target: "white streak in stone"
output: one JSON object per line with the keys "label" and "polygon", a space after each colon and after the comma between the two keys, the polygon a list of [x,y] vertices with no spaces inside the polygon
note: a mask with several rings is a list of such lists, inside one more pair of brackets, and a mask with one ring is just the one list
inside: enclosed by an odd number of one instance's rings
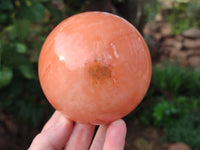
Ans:
{"label": "white streak in stone", "polygon": [[115,50],[116,50],[116,46],[112,43],[110,43],[111,47]]}
{"label": "white streak in stone", "polygon": [[117,83],[117,81],[114,77],[113,79],[113,82],[116,83]]}
{"label": "white streak in stone", "polygon": [[133,53],[133,48],[132,41],[129,42],[132,42],[128,44],[130,51],[131,55],[133,55],[134,51]]}
{"label": "white streak in stone", "polygon": [[114,51],[113,52],[116,58],[119,58],[119,55],[116,50],[116,46],[112,43],[110,44],[112,48]]}
{"label": "white streak in stone", "polygon": [[114,50],[114,54],[116,58],[119,58],[119,55],[116,50]]}

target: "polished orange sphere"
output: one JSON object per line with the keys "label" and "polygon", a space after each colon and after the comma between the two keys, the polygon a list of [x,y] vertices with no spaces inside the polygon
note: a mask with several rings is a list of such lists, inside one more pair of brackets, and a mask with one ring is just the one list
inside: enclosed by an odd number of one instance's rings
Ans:
{"label": "polished orange sphere", "polygon": [[47,38],[42,48],[39,59],[39,77],[42,89],[48,100],[52,104],[54,108],[61,112],[65,116],[71,120],[82,123],[99,124],[108,123],[121,118],[125,116],[133,110],[142,100],[148,89],[151,78],[152,68],[151,59],[148,48],[143,38],[136,28],[124,19],[118,16],[109,13],[101,12],[85,12],[73,16],[66,19],[56,26]]}

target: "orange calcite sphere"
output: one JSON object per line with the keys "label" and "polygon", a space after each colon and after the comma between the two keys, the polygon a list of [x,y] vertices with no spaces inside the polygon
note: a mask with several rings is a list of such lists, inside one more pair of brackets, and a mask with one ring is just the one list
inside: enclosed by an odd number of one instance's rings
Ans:
{"label": "orange calcite sphere", "polygon": [[103,12],[85,12],[70,17],[63,21],[56,27],[52,31],[47,38],[42,48],[39,59],[39,77],[42,89],[48,100],[52,104],[54,108],[61,112],[65,116],[71,120],[82,123],[99,124],[108,123],[121,118],[125,116],[133,110],[142,100],[148,89],[151,79],[152,67],[151,60],[148,48],[143,38],[134,26],[119,16]]}

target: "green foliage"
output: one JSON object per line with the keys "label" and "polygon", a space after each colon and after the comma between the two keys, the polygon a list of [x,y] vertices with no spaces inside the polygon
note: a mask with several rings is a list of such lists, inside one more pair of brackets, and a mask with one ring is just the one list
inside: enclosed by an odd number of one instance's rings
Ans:
{"label": "green foliage", "polygon": [[23,8],[19,11],[19,15],[22,16],[27,19],[34,22],[38,22],[42,20],[43,19],[45,14],[45,10],[44,6],[40,3],[34,3],[29,6],[21,7]]}
{"label": "green foliage", "polygon": [[200,76],[200,72],[199,70],[200,68],[195,69],[195,70],[191,68],[186,68],[180,67],[176,65],[171,65],[167,66],[165,65],[162,67],[157,67],[153,68],[153,73],[152,80],[154,84],[162,90],[167,91],[171,93],[175,96],[181,95],[188,96],[198,96],[199,94],[200,80],[199,82]]}
{"label": "green foliage", "polygon": [[21,74],[18,74],[18,71],[14,70],[14,74],[13,79],[9,86],[5,87],[0,90],[1,93],[0,98],[2,100],[0,104],[0,110],[4,112],[5,113],[12,114],[14,118],[20,121],[22,120],[34,126],[41,122],[41,120],[44,114],[44,109],[48,109],[44,102],[41,101],[42,96],[43,97],[40,86],[38,81],[32,80],[30,80],[23,78]]}
{"label": "green foliage", "polygon": [[179,3],[181,4],[178,4],[178,6],[172,8],[170,13],[168,17],[167,18],[168,21],[172,23],[172,33],[175,34],[180,34],[185,30],[191,27],[191,25],[190,20],[187,14],[187,4],[183,3]]}
{"label": "green foliage", "polygon": [[[199,94],[200,90],[200,68],[193,69],[191,68],[183,68],[176,65],[164,65],[160,67],[154,67],[153,69],[152,82],[148,93],[145,99],[154,100],[149,107],[144,109],[138,114],[141,122],[148,125],[152,124],[156,126],[164,128],[166,132],[167,139],[171,142],[184,142],[191,146],[193,149],[200,147],[199,138],[200,140],[200,129],[198,126],[200,119],[199,115],[200,113],[200,98]],[[143,100],[146,102],[149,100]]]}
{"label": "green foliage", "polygon": [[170,120],[170,123],[173,119],[173,116],[177,114],[178,112],[178,110],[172,102],[165,100],[158,100],[161,101],[157,103],[154,108],[153,113],[153,115],[152,113],[154,119],[155,125],[165,125],[169,123]]}
{"label": "green foliage", "polygon": [[1,3],[0,8],[0,10],[4,11],[5,10],[13,10],[13,5],[11,1],[12,0],[8,0],[4,1],[1,1],[0,5]]}
{"label": "green foliage", "polygon": [[[146,117],[147,121],[149,118],[150,120],[143,123],[154,121],[153,122],[153,124],[157,126],[163,127],[167,127],[169,125],[167,124],[173,123],[176,119],[186,115],[190,113],[195,113],[199,112],[198,108],[200,104],[199,98],[192,98],[182,97],[178,97],[173,100],[169,99],[166,99],[162,97],[158,97],[155,101],[152,107],[150,115]],[[145,119],[143,115],[148,114],[148,113],[144,112],[146,113],[142,114],[143,120]],[[150,110],[146,111],[149,112],[149,111]]]}
{"label": "green foliage", "polygon": [[19,66],[19,69],[23,76],[28,79],[34,79],[35,76],[36,78],[36,74],[33,69],[32,65],[27,63],[28,64],[23,64]]}
{"label": "green foliage", "polygon": [[30,27],[31,29],[30,22],[31,21],[24,19],[16,19],[14,20],[13,21],[13,26],[11,26],[11,28],[9,32],[9,35],[12,40],[14,40],[25,41],[26,37],[27,39],[30,33]]}
{"label": "green foliage", "polygon": [[200,143],[199,145],[200,137],[200,125],[199,127],[200,121],[200,114],[187,114],[187,115],[180,118],[181,119],[176,120],[167,127],[166,128],[166,132],[168,136],[169,141],[172,142],[180,142],[180,141],[185,143],[195,150],[199,150]]}
{"label": "green foliage", "polygon": [[0,88],[1,88],[7,85],[11,82],[13,75],[12,69],[4,67],[0,67]]}
{"label": "green foliage", "polygon": [[16,51],[19,53],[26,53],[27,52],[27,48],[25,44],[21,43],[16,43]]}
{"label": "green foliage", "polygon": [[[14,119],[28,123],[31,125],[37,125],[41,122],[44,117],[44,114],[50,113],[51,107],[48,106],[44,100],[44,96],[42,93],[37,75],[37,65],[38,57],[42,44],[45,40],[46,36],[52,28],[52,24],[56,24],[55,21],[57,16],[51,17],[48,12],[48,8],[55,8],[49,0],[26,0],[22,1],[16,0],[8,0],[4,1],[0,1],[0,33],[1,37],[0,46],[0,94],[0,113],[2,112],[7,114],[13,116]],[[59,10],[59,14],[64,14],[64,9],[63,11]]]}
{"label": "green foliage", "polygon": [[182,32],[189,28],[193,27],[200,28],[200,15],[199,17],[200,11],[200,1],[198,0],[173,0],[169,1],[163,0],[147,0],[149,1],[145,3],[145,10],[146,14],[147,22],[152,21],[154,20],[156,15],[159,13],[163,16],[163,21],[165,21],[171,23],[172,27],[172,33],[170,34],[182,34]]}
{"label": "green foliage", "polygon": [[20,122],[22,121],[34,126],[39,125],[45,116],[52,113],[52,107],[49,106],[42,92],[39,82],[37,73],[38,59],[41,47],[46,37],[50,32],[58,23],[74,13],[78,13],[84,9],[85,0],[71,1],[65,1],[59,0],[55,1],[47,0],[5,0],[0,2],[0,33],[1,37],[0,46],[0,107],[0,113],[7,114]]}
{"label": "green foliage", "polygon": [[200,2],[197,0],[189,0],[185,2],[177,2],[175,6],[170,9],[170,13],[166,16],[166,20],[171,23],[172,23],[172,34],[180,34],[185,30],[192,27],[200,28],[200,20],[199,16],[200,10]]}
{"label": "green foliage", "polygon": [[149,22],[153,21],[155,18],[155,17],[159,12],[159,8],[160,6],[158,2],[156,1],[158,0],[148,0],[148,3],[145,3],[145,6],[143,7],[145,7],[146,21]]}
{"label": "green foliage", "polygon": [[11,0],[7,0],[5,1],[0,1],[0,24],[7,25],[12,22],[12,19],[11,14],[14,8],[13,4],[12,4]]}
{"label": "green foliage", "polygon": [[172,34],[179,35],[177,34],[182,34],[182,32],[190,28],[191,27],[191,23],[189,19],[187,18],[183,19],[180,19],[175,22],[176,21],[172,22]]}

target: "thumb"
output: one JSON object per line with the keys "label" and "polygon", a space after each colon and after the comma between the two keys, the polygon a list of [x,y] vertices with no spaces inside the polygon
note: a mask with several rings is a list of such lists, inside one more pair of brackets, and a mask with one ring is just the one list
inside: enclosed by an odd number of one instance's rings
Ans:
{"label": "thumb", "polygon": [[[56,117],[58,117],[57,121],[49,128],[45,130],[44,130],[35,137],[29,149],[30,150],[46,150],[44,149],[53,150],[58,150],[63,148],[67,142],[70,136],[72,131],[73,125],[72,121],[68,120],[65,118],[60,114],[60,115]],[[53,119],[52,117],[51,119]]]}

